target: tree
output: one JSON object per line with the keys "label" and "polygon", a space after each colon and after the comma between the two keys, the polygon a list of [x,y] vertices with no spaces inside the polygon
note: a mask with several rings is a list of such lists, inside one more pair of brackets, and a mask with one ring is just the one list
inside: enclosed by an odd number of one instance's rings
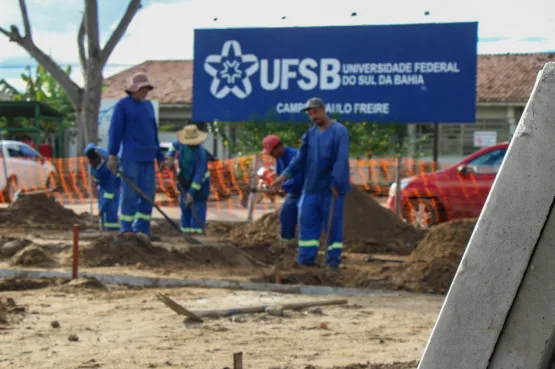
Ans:
{"label": "tree", "polygon": [[[21,74],[22,79],[25,83],[25,91],[13,95],[14,101],[38,101],[48,105],[65,115],[64,127],[69,127],[74,125],[75,121],[75,110],[67,94],[57,81],[47,72],[43,66],[40,65],[36,67],[34,74],[30,66],[26,67],[26,73]],[[50,121],[40,121],[41,129],[47,133],[57,129],[58,123]],[[64,73],[69,76],[71,73],[71,67],[69,66],[64,69]]]}
{"label": "tree", "polygon": [[103,69],[107,62],[109,57],[124,34],[136,13],[141,7],[141,0],[130,0],[126,11],[116,28],[102,49],[100,43],[98,12],[98,0],[84,0],[85,8],[77,37],[80,63],[83,71],[84,87],[79,87],[50,56],[45,53],[34,43],[30,21],[25,0],[19,0],[20,9],[24,27],[24,35],[21,34],[17,26],[12,25],[9,31],[0,26],[0,32],[27,51],[59,84],[67,95],[76,112],[78,131],[78,144],[80,151],[88,141],[98,143],[98,117],[101,100],[103,77]]}

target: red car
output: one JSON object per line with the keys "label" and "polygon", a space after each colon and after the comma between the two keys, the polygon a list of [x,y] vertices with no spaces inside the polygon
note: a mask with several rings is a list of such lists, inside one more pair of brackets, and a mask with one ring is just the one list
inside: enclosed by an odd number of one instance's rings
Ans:
{"label": "red car", "polygon": [[[401,196],[402,216],[405,221],[419,228],[427,228],[438,223],[463,218],[478,217],[486,200],[498,171],[502,163],[510,143],[504,142],[480,150],[472,154],[457,164],[446,169],[431,173],[427,173],[401,180]],[[387,205],[393,212],[396,208],[396,183],[390,187]]]}

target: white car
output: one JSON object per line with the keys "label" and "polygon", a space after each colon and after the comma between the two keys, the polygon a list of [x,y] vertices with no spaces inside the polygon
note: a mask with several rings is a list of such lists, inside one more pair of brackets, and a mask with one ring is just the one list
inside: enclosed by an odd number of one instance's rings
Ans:
{"label": "white car", "polygon": [[[19,190],[34,190],[54,187],[56,178],[56,169],[48,160],[31,147],[19,141],[13,141],[5,140],[0,142],[0,188],[6,200],[11,200],[14,194]],[[9,188],[5,185],[9,182]]]}

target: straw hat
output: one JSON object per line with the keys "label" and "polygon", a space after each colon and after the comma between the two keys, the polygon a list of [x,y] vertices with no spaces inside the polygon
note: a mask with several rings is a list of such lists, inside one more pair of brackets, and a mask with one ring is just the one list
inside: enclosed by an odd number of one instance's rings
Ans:
{"label": "straw hat", "polygon": [[191,125],[186,125],[183,129],[177,132],[177,138],[179,142],[186,145],[195,146],[199,145],[206,141],[208,137],[208,134],[199,130],[197,126],[193,124],[189,124]]}
{"label": "straw hat", "polygon": [[152,84],[149,81],[148,76],[144,73],[138,73],[134,75],[133,75],[130,82],[130,86],[124,91],[128,94],[130,94],[136,92],[142,88],[147,86],[150,91],[154,88]]}

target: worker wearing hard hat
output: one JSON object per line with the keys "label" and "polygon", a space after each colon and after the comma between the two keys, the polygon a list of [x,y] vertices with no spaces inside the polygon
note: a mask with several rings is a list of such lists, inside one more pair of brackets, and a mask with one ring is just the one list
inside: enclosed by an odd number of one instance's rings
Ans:
{"label": "worker wearing hard hat", "polygon": [[297,262],[303,265],[314,265],[319,247],[320,234],[323,226],[327,228],[330,212],[332,221],[327,240],[327,264],[332,271],[339,271],[340,258],[343,247],[343,219],[344,197],[350,190],[349,145],[349,135],[346,127],[339,123],[333,121],[327,116],[325,104],[320,98],[312,98],[307,101],[304,109],[315,124],[302,136],[302,144],[296,157],[287,167],[281,176],[277,178],[272,187],[276,188],[289,178],[293,178],[299,173],[304,173],[304,185],[300,208],[299,224],[300,228],[299,237],[299,250]]}
{"label": "worker wearing hard hat", "polygon": [[[302,172],[291,178],[285,181],[282,186],[283,189],[287,194],[280,210],[281,240],[284,245],[296,245],[295,235],[297,226],[298,212],[298,206],[302,191],[303,183],[303,175]],[[276,159],[276,172],[278,176],[282,174],[285,169],[298,153],[297,149],[284,146],[278,136],[272,134],[265,137],[262,142],[263,148],[263,154],[271,156]]]}
{"label": "worker wearing hard hat", "polygon": [[[85,148],[85,152],[90,164],[90,171],[97,188],[97,194],[99,214],[103,230],[112,231],[118,231],[120,227],[118,215],[120,188],[121,183],[120,178],[109,170],[103,157],[108,157],[107,151],[91,143]],[[98,152],[102,153],[101,157]]]}
{"label": "worker wearing hard hat", "polygon": [[210,193],[210,172],[208,168],[208,158],[206,150],[202,146],[208,137],[208,134],[199,130],[196,125],[192,124],[186,126],[177,133],[177,143],[172,146],[173,148],[166,159],[166,166],[173,169],[174,163],[174,155],[178,153],[179,172],[177,176],[178,186],[180,191],[179,200],[181,211],[181,229],[184,233],[199,234],[203,233],[206,224],[207,210],[207,203]]}

